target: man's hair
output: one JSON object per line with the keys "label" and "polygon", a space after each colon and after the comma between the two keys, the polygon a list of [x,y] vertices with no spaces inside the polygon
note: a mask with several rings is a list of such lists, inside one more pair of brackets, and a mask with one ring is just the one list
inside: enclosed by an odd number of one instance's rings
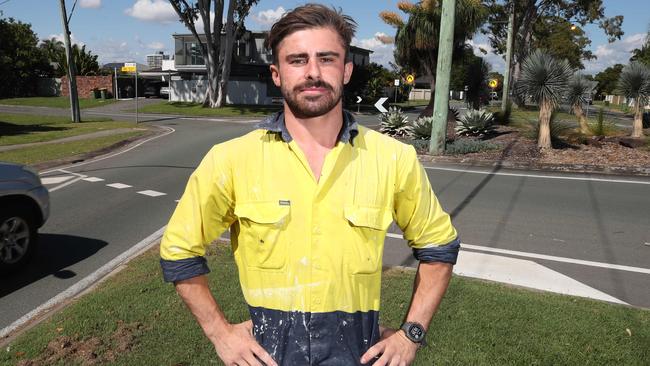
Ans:
{"label": "man's hair", "polygon": [[315,28],[332,28],[339,36],[345,51],[346,60],[348,59],[350,43],[355,32],[357,24],[350,16],[343,14],[341,9],[329,8],[323,5],[317,4],[305,4],[286,13],[272,27],[266,39],[266,47],[271,49],[273,57],[274,64],[278,65],[278,47],[282,40],[296,31]]}

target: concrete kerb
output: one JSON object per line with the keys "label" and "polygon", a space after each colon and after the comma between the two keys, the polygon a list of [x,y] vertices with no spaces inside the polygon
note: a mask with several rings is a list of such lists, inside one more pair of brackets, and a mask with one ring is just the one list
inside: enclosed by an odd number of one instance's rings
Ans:
{"label": "concrete kerb", "polygon": [[468,167],[487,167],[492,168],[496,167],[529,171],[557,172],[568,173],[574,173],[597,174],[623,176],[641,176],[646,177],[650,176],[650,166],[629,167],[623,166],[609,166],[611,167],[583,164],[554,164],[532,163],[522,163],[507,161],[492,161],[435,156],[424,154],[419,154],[418,157],[423,162],[439,163],[456,164]]}
{"label": "concrete kerb", "polygon": [[122,270],[126,264],[146,251],[158,244],[164,232],[166,225],[155,232],[78,282],[6,327],[0,330],[0,347],[3,347],[25,331],[45,320],[67,305],[71,301],[94,289],[96,286]]}

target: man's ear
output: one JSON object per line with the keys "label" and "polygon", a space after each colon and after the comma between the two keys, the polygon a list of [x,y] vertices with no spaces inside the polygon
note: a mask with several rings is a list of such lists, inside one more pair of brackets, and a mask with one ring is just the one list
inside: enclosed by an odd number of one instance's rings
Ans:
{"label": "man's ear", "polygon": [[272,64],[271,63],[270,68],[272,79],[274,83],[277,87],[281,87],[281,81],[279,73],[279,66]]}
{"label": "man's ear", "polygon": [[354,68],[352,61],[348,61],[350,62],[346,62],[344,66],[344,85],[348,85],[347,84],[350,80],[353,70],[353,66]]}

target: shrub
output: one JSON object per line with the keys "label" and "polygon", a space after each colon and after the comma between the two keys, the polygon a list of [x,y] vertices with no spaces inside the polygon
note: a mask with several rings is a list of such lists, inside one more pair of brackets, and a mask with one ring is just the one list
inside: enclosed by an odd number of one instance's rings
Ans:
{"label": "shrub", "polygon": [[460,120],[458,126],[456,127],[456,131],[459,136],[472,136],[481,137],[493,133],[495,130],[493,114],[483,110],[469,110]]}
{"label": "shrub", "polygon": [[411,135],[414,139],[419,140],[430,140],[432,127],[433,117],[420,117],[413,122],[411,126]]}
{"label": "shrub", "polygon": [[494,115],[495,123],[501,125],[509,125],[511,121],[512,107],[512,103],[513,102],[509,101],[506,103],[506,107],[505,111],[498,111],[494,113]]}
{"label": "shrub", "polygon": [[471,139],[458,139],[452,143],[446,145],[446,154],[455,155],[459,155],[478,152],[498,149],[499,145],[484,141]]}
{"label": "shrub", "polygon": [[604,115],[603,108],[600,108],[597,117],[597,122],[589,124],[590,132],[595,136],[605,136],[614,134],[618,129],[613,123],[604,121]]}
{"label": "shrub", "polygon": [[610,106],[610,102],[608,101],[604,101],[604,106]]}
{"label": "shrub", "polygon": [[380,132],[394,137],[405,137],[409,135],[411,131],[411,127],[408,123],[408,117],[402,112],[400,108],[396,107],[390,107],[386,113],[382,113],[380,117]]}

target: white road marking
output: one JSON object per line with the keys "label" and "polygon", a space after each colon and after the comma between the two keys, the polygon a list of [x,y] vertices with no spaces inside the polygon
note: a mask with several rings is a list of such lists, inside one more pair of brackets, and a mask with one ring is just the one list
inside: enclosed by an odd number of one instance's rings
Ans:
{"label": "white road marking", "polygon": [[[76,164],[72,164],[61,168],[56,168],[46,171],[40,173],[45,174],[50,173],[56,171],[63,171],[68,168],[77,167],[85,165],[114,157],[130,151],[146,143],[154,140],[168,135],[175,132],[175,129],[165,126],[158,126],[168,130],[167,132],[150,138],[140,142],[130,147],[120,151],[93,159],[81,162]],[[75,172],[70,174],[76,174]]]}
{"label": "white road marking", "polygon": [[553,175],[532,174],[518,173],[496,172],[481,170],[475,170],[451,168],[424,166],[425,169],[432,170],[436,170],[458,172],[475,174],[492,175],[502,176],[523,177],[547,179],[570,180],[599,182],[616,183],[633,184],[650,185],[650,181],[633,180],[613,179],[586,177],[576,177]]}
{"label": "white road marking", "polygon": [[[50,193],[60,189],[72,184],[82,179],[88,177],[85,175],[76,173],[67,171],[68,170],[60,169],[56,169],[58,170],[54,170],[75,176],[75,178],[50,189],[48,189]],[[48,172],[43,173],[44,174]]]}
{"label": "white road marking", "polygon": [[108,187],[110,187],[114,188],[119,189],[131,188],[133,186],[129,185],[120,183],[114,183],[110,184],[107,184]]}
{"label": "white road marking", "polygon": [[[526,252],[504,249],[481,246],[461,243],[461,248],[485,251],[489,252],[512,255],[529,258],[539,259],[558,262],[575,264],[587,266],[618,270],[646,274],[650,274],[650,269],[646,268],[636,267],[591,261],[562,257]],[[387,236],[392,238],[403,239],[402,235],[391,233],[387,233]]]}
{"label": "white road marking", "polygon": [[90,182],[97,182],[104,181],[104,179],[96,177],[90,177],[86,178],[83,178],[82,180]]}
{"label": "white road marking", "polygon": [[28,313],[8,326],[0,330],[0,339],[3,338],[27,323],[40,314],[80,294],[94,284],[103,279],[119,266],[126,263],[133,258],[155,245],[162,236],[166,227],[164,226],[158,230],[104,265],[92,273],[49,300]]}
{"label": "white road marking", "polygon": [[151,190],[143,190],[145,191],[140,191],[136,193],[152,197],[156,197],[166,195],[166,193],[159,192]]}
{"label": "white road marking", "polygon": [[73,178],[75,176],[70,175],[68,176],[57,176],[45,177],[41,178],[41,181],[43,185],[47,185],[58,184],[66,181]]}
{"label": "white road marking", "polygon": [[627,303],[544,266],[529,260],[520,259],[473,252],[461,251],[459,255],[458,262],[453,268],[454,273],[465,276],[512,284],[556,293],[589,298],[623,304]]}

